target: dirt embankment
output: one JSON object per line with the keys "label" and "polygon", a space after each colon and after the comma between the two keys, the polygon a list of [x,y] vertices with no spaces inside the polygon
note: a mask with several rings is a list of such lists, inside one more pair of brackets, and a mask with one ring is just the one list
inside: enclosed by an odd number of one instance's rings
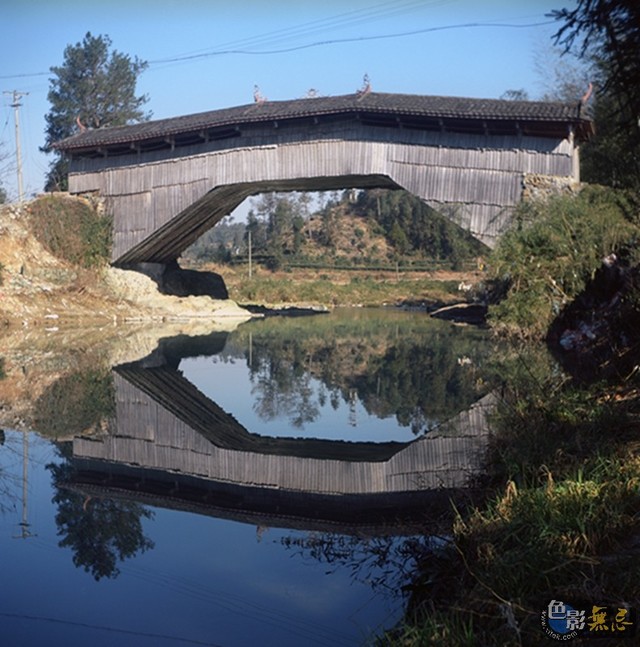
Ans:
{"label": "dirt embankment", "polygon": [[[0,403],[0,428],[29,429],[46,427],[47,412],[56,411],[56,419],[65,420],[68,402],[83,395],[96,376],[106,375],[112,366],[137,360],[153,351],[161,338],[179,335],[205,335],[215,331],[231,330],[252,316],[230,300],[216,300],[206,296],[177,297],[161,294],[152,279],[140,273],[107,267],[88,270],[61,259],[51,253],[32,234],[27,204],[20,208],[14,205],[0,207]],[[55,429],[56,437],[68,432]]]}
{"label": "dirt embankment", "polygon": [[29,228],[28,205],[11,205],[0,208],[0,322],[25,326],[43,325],[50,329],[71,322],[92,322],[171,321],[193,319],[249,318],[250,314],[230,300],[217,300],[204,296],[178,297],[161,294],[153,280],[139,273],[108,267],[92,270],[83,269],[54,256],[33,236]]}

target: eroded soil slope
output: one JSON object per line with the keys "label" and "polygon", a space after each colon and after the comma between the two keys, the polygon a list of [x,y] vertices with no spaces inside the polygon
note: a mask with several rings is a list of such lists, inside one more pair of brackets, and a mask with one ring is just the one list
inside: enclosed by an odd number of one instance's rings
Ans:
{"label": "eroded soil slope", "polygon": [[[110,267],[89,270],[76,266],[53,255],[32,235],[29,226],[29,202],[21,206],[11,205],[0,208],[0,322],[7,324],[56,326],[69,321],[166,321],[202,318],[249,317],[248,313],[229,300],[219,301],[204,296],[194,297],[177,297],[161,294],[151,279],[139,273]],[[68,197],[62,199],[75,200],[81,199]]]}

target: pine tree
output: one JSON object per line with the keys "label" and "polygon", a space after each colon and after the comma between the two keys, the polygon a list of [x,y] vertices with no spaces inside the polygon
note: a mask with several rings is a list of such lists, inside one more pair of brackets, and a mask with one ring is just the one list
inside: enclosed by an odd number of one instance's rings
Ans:
{"label": "pine tree", "polygon": [[52,108],[46,116],[45,144],[41,149],[45,153],[53,152],[57,155],[50,165],[45,190],[66,189],[67,169],[65,160],[51,148],[54,143],[75,134],[85,128],[101,128],[124,125],[146,120],[150,117],[150,113],[145,113],[142,108],[149,98],[145,95],[136,96],[136,85],[139,74],[147,68],[147,63],[114,50],[110,52],[111,42],[108,36],[100,35],[95,38],[89,31],[81,42],[66,46],[62,65],[49,68],[52,73],[48,98]]}

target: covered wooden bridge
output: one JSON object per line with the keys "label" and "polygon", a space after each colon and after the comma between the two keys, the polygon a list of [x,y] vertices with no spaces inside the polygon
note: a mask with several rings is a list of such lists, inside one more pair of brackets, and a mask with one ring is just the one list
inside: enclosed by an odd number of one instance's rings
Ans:
{"label": "covered wooden bridge", "polygon": [[114,220],[113,262],[124,265],[146,262],[167,263],[174,260],[203,233],[252,194],[275,191],[381,187],[406,189],[449,217],[491,247],[509,224],[511,211],[520,200],[530,178],[546,177],[569,183],[579,180],[578,146],[593,130],[580,104],[492,100],[363,92],[351,95],[264,102],[115,128],[86,130],[55,145],[70,159],[69,189],[73,193],[97,193],[106,198]]}

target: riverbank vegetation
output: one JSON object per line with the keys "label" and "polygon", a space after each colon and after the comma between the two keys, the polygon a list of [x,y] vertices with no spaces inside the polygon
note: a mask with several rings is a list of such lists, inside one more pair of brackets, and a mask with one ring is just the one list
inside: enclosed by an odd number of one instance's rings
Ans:
{"label": "riverbank vegetation", "polygon": [[249,314],[230,301],[214,300],[206,296],[191,296],[184,298],[160,293],[156,282],[141,273],[110,267],[112,224],[100,201],[56,192],[22,204],[0,206],[0,278],[2,285],[0,304],[0,324],[25,328],[32,325],[58,328],[71,323],[84,325],[99,321],[118,322],[160,320],[167,321],[179,319],[235,317],[248,318]]}
{"label": "riverbank vegetation", "polygon": [[493,437],[488,459],[487,498],[482,505],[459,511],[448,542],[434,555],[425,555],[419,563],[418,574],[412,585],[406,625],[379,641],[386,645],[543,645],[549,642],[540,627],[540,617],[550,600],[637,608],[640,603],[637,584],[640,573],[640,455],[640,404],[637,384],[577,386],[560,372],[548,358],[531,353],[515,355],[507,365],[502,395],[492,421]]}
{"label": "riverbank vegetation", "polygon": [[[487,459],[484,502],[457,511],[451,535],[437,551],[420,556],[415,578],[410,587],[406,623],[379,640],[383,645],[494,645],[498,646],[546,645],[549,640],[540,627],[541,613],[552,599],[578,604],[621,608],[640,608],[640,381],[640,258],[638,254],[640,211],[635,193],[588,185],[575,195],[554,197],[543,203],[524,204],[518,211],[519,225],[506,235],[489,260],[489,285],[499,297],[489,310],[491,328],[515,341],[512,352],[495,357],[499,400],[491,423],[493,436]],[[626,644],[613,639],[602,639],[602,645]],[[552,353],[543,352],[542,340],[547,342]]]}
{"label": "riverbank vegetation", "polygon": [[524,202],[516,210],[516,223],[513,229],[505,234],[490,259],[490,284],[496,303],[490,307],[489,320],[496,331],[540,339],[545,335],[552,321],[588,287],[607,258],[610,266],[619,268],[621,272],[635,266],[640,259],[637,242],[640,238],[640,204],[633,194],[599,186],[585,186],[576,194],[555,196],[543,201]]}
{"label": "riverbank vegetation", "polygon": [[[597,136],[583,149],[584,179],[609,187],[587,186],[579,194],[521,206],[516,228],[505,237],[489,261],[495,300],[490,309],[490,325],[518,340],[511,355],[499,360],[501,382],[498,405],[492,420],[493,437],[487,460],[486,497],[483,503],[458,510],[456,521],[442,548],[420,557],[404,624],[379,640],[383,645],[514,646],[551,644],[540,625],[541,615],[552,599],[586,609],[586,625],[594,630],[598,623],[593,606],[623,610],[640,608],[640,352],[640,205],[638,189],[640,84],[638,10],[634,3],[578,0],[575,8],[553,12],[562,23],[556,39],[588,60],[598,84],[595,111]],[[598,645],[632,645],[631,626],[615,625],[614,618],[601,616],[608,628],[600,630]],[[523,344],[522,339],[547,341],[553,355],[540,354],[542,344]]]}
{"label": "riverbank vegetation", "polygon": [[112,239],[112,218],[94,205],[81,200],[65,199],[64,194],[45,196],[33,202],[28,209],[28,219],[31,231],[37,240],[54,256],[84,268],[106,266],[110,259]]}
{"label": "riverbank vegetation", "polygon": [[215,264],[204,266],[216,272],[223,274],[230,298],[240,304],[298,305],[303,304],[315,304],[329,307],[399,305],[427,307],[434,307],[459,301],[462,297],[459,288],[461,282],[474,280],[478,274],[473,272],[463,272],[386,270],[302,269],[273,271],[262,268],[256,268],[251,279],[247,279],[246,267],[228,267]]}

